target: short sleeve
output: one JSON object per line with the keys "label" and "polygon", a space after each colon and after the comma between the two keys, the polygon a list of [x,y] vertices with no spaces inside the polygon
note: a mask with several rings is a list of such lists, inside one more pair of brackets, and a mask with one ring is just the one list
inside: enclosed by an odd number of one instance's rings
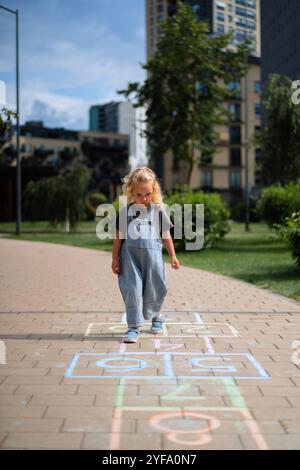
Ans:
{"label": "short sleeve", "polygon": [[117,215],[116,216],[116,230],[120,230],[120,218],[121,214],[125,213],[127,216],[127,207],[122,206]]}
{"label": "short sleeve", "polygon": [[167,231],[169,231],[171,227],[174,227],[174,224],[172,223],[170,218],[165,208],[163,206],[160,210],[160,235],[162,238],[162,234]]}

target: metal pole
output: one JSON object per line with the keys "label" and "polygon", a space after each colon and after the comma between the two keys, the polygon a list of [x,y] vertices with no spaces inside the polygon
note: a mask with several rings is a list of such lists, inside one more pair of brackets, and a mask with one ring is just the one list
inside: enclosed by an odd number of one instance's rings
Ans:
{"label": "metal pole", "polygon": [[0,9],[7,11],[15,15],[16,19],[16,108],[17,112],[16,137],[17,157],[16,176],[16,233],[18,235],[20,234],[21,220],[21,173],[20,150],[20,122],[19,89],[19,13],[18,9],[15,11],[1,5],[0,4]]}
{"label": "metal pole", "polygon": [[17,117],[17,198],[16,205],[17,203],[16,211],[17,209],[16,230],[16,234],[20,236],[21,226],[21,172],[20,149],[20,122],[19,115],[20,117],[19,94],[19,12],[17,8],[16,13],[16,95]]}
{"label": "metal pole", "polygon": [[245,232],[250,230],[249,226],[250,212],[249,189],[249,169],[248,146],[248,96],[247,75],[244,78],[244,103],[245,111],[244,115],[245,137],[244,147],[245,149],[245,208],[246,206],[245,215]]}

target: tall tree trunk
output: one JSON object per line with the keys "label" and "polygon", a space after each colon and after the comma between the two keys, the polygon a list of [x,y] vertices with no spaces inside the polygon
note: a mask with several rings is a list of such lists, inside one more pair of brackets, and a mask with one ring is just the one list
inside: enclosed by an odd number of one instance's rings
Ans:
{"label": "tall tree trunk", "polygon": [[195,139],[193,138],[191,143],[191,147],[190,154],[188,160],[189,165],[188,172],[188,183],[190,189],[191,187],[191,181],[192,173],[194,165],[195,159]]}

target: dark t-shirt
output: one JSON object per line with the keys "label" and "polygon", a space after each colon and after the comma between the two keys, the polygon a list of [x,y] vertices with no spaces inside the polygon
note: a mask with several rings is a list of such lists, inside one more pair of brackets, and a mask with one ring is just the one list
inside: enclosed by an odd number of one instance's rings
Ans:
{"label": "dark t-shirt", "polygon": [[[142,217],[142,219],[145,212],[143,211],[147,211],[148,214],[151,206],[151,210],[155,209],[159,211],[159,231],[161,239],[162,237],[162,233],[165,232],[175,225],[171,222],[171,221],[164,207],[159,207],[153,204],[147,208],[145,207],[141,212],[143,213],[141,213],[137,210],[133,209],[133,218]],[[116,229],[119,230],[119,226],[120,212],[119,212],[116,217]],[[131,203],[125,207],[122,207],[120,211],[124,211],[125,209],[128,214],[129,208],[135,203]]]}

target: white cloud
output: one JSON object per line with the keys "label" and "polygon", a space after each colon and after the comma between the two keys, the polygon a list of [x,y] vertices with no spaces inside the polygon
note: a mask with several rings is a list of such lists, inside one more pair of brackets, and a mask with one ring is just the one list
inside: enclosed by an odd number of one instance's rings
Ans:
{"label": "white cloud", "polygon": [[71,129],[86,129],[88,125],[88,104],[83,100],[68,97],[47,92],[32,90],[28,90],[22,101],[21,114],[22,122],[29,120],[41,120],[45,122],[45,124],[51,127],[65,127]]}
{"label": "white cloud", "polygon": [[[36,80],[26,82],[20,88],[20,121],[22,125],[27,120],[42,120],[48,127],[64,127],[72,129],[88,129],[88,109],[90,103],[85,100],[56,93],[49,91],[43,80],[34,79]],[[14,96],[15,91],[14,84],[11,83],[9,96],[7,98],[7,107],[16,110]]]}
{"label": "white cloud", "polygon": [[[62,126],[72,128],[88,128],[88,109],[91,104],[113,100],[123,100],[124,97],[116,93],[116,89],[125,89],[128,81],[142,81],[145,77],[145,71],[140,67],[139,62],[144,62],[144,50],[143,27],[137,27],[131,42],[123,39],[121,34],[110,30],[105,24],[101,24],[98,17],[78,18],[70,18],[66,23],[66,18],[55,16],[48,18],[39,12],[38,16],[28,15],[23,17],[22,37],[20,55],[20,61],[21,87],[20,91],[21,109],[21,124],[30,119],[44,120],[46,125]],[[7,87],[7,100],[14,108],[15,98],[15,84],[12,78]],[[7,64],[7,70],[0,57],[0,66],[4,72],[11,68],[11,64]],[[52,4],[50,16],[54,14],[55,10]],[[43,9],[43,2],[38,6]]]}

